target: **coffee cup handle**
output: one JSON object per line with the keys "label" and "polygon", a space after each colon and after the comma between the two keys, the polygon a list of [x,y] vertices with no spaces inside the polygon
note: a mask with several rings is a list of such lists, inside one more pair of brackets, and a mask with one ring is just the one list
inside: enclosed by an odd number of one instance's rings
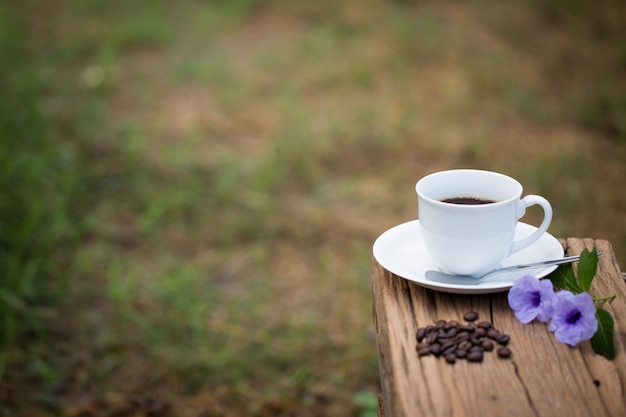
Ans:
{"label": "coffee cup handle", "polygon": [[551,222],[553,214],[552,208],[549,202],[543,197],[535,195],[529,195],[518,201],[518,219],[522,218],[526,212],[526,208],[533,205],[537,205],[541,206],[544,212],[544,217],[542,222],[536,231],[526,238],[514,242],[510,251],[509,255],[519,251],[527,247],[539,239],[547,230]]}

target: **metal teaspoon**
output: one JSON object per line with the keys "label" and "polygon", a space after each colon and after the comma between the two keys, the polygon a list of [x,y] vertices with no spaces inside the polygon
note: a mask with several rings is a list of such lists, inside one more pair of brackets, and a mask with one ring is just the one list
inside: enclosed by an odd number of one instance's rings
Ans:
{"label": "metal teaspoon", "polygon": [[[521,270],[571,263],[579,260],[581,256],[570,256],[557,259],[543,261],[509,266],[498,268],[490,271],[483,275],[477,277],[466,275],[458,275],[448,274],[440,271],[432,270],[426,271],[425,276],[427,279],[443,283],[463,285],[476,285],[482,281],[486,277],[495,273]],[[601,255],[601,251],[597,251],[598,256]]]}

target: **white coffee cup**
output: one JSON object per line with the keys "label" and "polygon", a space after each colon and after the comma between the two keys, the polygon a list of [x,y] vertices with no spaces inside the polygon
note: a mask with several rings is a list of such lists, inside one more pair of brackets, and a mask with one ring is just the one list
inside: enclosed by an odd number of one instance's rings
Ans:
{"label": "white coffee cup", "polygon": [[[428,252],[441,271],[452,274],[478,276],[496,268],[506,257],[527,247],[539,239],[546,231],[552,221],[552,209],[550,203],[542,196],[530,195],[521,198],[523,187],[517,180],[502,174],[488,171],[468,169],[459,169],[437,172],[426,176],[417,182],[418,210],[423,242]],[[538,205],[543,208],[544,218],[537,230],[524,239],[514,241],[517,223],[524,215],[528,206]],[[463,198],[493,201],[485,204],[457,204],[441,200]]]}

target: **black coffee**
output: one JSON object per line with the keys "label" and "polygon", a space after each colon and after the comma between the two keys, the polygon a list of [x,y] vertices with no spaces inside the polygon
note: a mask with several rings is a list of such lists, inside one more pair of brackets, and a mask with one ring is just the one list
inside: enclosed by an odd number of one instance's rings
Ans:
{"label": "black coffee", "polygon": [[446,198],[439,200],[446,203],[464,205],[478,205],[495,203],[497,201],[491,199],[472,197],[449,197],[451,198]]}

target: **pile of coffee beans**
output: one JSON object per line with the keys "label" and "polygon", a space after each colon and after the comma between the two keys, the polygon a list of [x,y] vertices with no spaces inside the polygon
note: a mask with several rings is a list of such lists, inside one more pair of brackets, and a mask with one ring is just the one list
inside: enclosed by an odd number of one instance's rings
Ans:
{"label": "pile of coffee beans", "polygon": [[[419,328],[416,335],[417,343],[417,351],[419,356],[433,355],[437,357],[443,356],[448,363],[453,364],[460,359],[465,359],[472,362],[482,362],[485,353],[495,350],[500,358],[510,358],[512,353],[507,346],[510,340],[510,336],[501,332],[493,327],[492,323],[488,321],[478,321],[478,314],[474,312],[466,312],[462,318],[467,322],[463,324],[456,321],[450,321],[440,320],[435,324]],[[499,346],[496,350],[496,342]]]}

